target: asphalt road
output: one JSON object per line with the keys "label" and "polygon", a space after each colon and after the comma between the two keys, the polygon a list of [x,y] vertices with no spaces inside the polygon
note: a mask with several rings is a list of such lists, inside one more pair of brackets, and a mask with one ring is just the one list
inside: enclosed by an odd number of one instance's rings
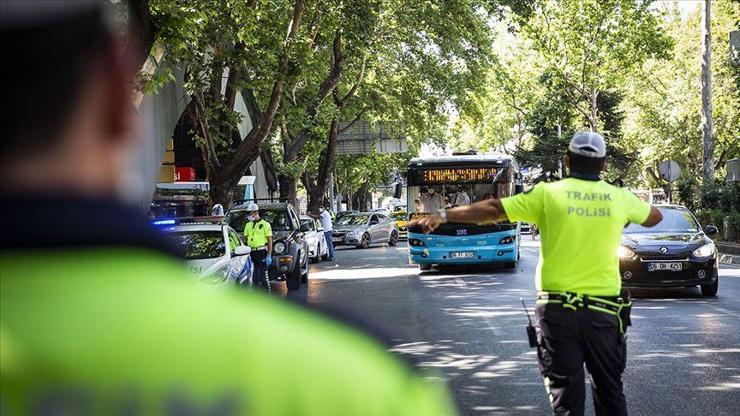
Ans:
{"label": "asphalt road", "polygon": [[[526,319],[519,300],[522,296],[533,306],[534,286],[533,277],[540,245],[524,235],[521,261],[516,271],[474,268],[421,272],[407,264],[406,247],[376,247],[368,249],[339,248],[336,262],[312,265],[309,285],[289,296],[313,305],[320,305],[347,310],[393,332],[394,351],[411,357],[422,366],[439,371],[448,382],[462,413],[466,415],[543,415],[551,412],[538,371],[534,351],[528,347],[524,330]],[[702,298],[698,289],[637,292],[628,339],[628,366],[624,376],[630,413],[636,415],[740,415],[740,268],[720,268],[720,288],[717,298]],[[593,414],[589,390],[587,414]]]}

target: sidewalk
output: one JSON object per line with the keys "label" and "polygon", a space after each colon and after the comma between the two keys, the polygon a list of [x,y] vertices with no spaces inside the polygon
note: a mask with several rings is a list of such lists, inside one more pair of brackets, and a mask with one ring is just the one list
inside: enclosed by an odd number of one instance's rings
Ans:
{"label": "sidewalk", "polygon": [[735,243],[723,242],[715,242],[718,251],[720,264],[727,264],[740,265],[740,244]]}

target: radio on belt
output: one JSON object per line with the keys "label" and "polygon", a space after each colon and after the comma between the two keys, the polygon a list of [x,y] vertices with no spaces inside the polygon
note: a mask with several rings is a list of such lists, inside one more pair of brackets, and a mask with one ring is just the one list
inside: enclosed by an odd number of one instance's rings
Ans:
{"label": "radio on belt", "polygon": [[535,327],[533,325],[530,316],[523,298],[519,298],[522,304],[526,315],[528,319],[528,324],[526,327],[527,337],[528,335],[529,346],[533,348],[537,346],[537,339]]}

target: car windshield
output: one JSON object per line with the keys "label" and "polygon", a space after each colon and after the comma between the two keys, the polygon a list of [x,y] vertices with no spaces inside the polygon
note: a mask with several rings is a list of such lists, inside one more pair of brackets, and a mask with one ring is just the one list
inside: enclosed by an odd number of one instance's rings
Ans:
{"label": "car windshield", "polygon": [[273,231],[288,231],[292,230],[292,227],[288,211],[284,209],[267,209],[263,210],[260,210],[260,214],[261,218],[267,221],[271,226]]}
{"label": "car windshield", "polygon": [[395,221],[401,221],[406,220],[406,212],[401,212],[403,211],[399,212],[394,212],[390,214],[390,217]]}
{"label": "car windshield", "polygon": [[368,215],[347,215],[337,220],[336,225],[352,225],[350,226],[359,225],[365,225],[368,220]]}
{"label": "car windshield", "polygon": [[679,208],[658,207],[663,216],[663,220],[654,227],[646,227],[636,224],[631,224],[625,229],[625,233],[647,233],[666,232],[689,233],[698,232],[699,226],[691,214],[687,209]]}
{"label": "car windshield", "polygon": [[[288,231],[292,230],[288,211],[283,209],[263,209],[259,211],[261,219],[266,220],[271,226],[273,231]],[[243,210],[237,210],[229,213],[228,218],[228,224],[238,232],[242,233],[248,220],[249,211]]]}
{"label": "car windshield", "polygon": [[313,231],[314,230],[313,221],[312,219],[301,219],[301,225],[308,225],[309,229],[309,230]]}
{"label": "car windshield", "polygon": [[171,234],[177,244],[183,249],[186,259],[200,259],[217,258],[225,255],[225,244],[223,235],[221,231],[176,231]]}

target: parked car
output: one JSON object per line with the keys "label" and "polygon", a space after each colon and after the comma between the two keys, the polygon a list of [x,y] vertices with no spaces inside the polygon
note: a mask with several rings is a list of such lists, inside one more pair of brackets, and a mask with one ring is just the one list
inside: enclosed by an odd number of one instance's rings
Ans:
{"label": "parked car", "polygon": [[337,213],[336,214],[333,220],[335,222],[340,220],[343,216],[351,214],[359,213],[359,211],[353,210],[350,210],[346,211],[341,211]]}
{"label": "parked car", "polygon": [[407,211],[394,211],[388,216],[394,221],[397,228],[399,232],[399,238],[404,239],[408,239],[408,230],[406,225],[408,221],[407,218]]}
{"label": "parked car", "polygon": [[531,225],[527,222],[520,222],[520,233],[523,234],[527,234],[531,232]]}
{"label": "parked car", "polygon": [[341,217],[334,225],[333,242],[335,246],[340,245],[353,245],[359,248],[367,248],[370,244],[386,243],[392,246],[397,245],[399,234],[394,222],[388,217],[383,214],[368,212],[364,213],[351,214]]}
{"label": "parked car", "polygon": [[[273,235],[273,241],[272,264],[269,270],[270,280],[285,280],[288,290],[295,290],[300,288],[300,283],[307,283],[309,276],[309,251],[305,235],[308,228],[301,225],[299,217],[291,204],[287,203],[261,203],[259,213],[261,218],[271,224]],[[245,205],[239,205],[231,209],[226,216],[225,221],[235,229],[243,231],[247,221],[248,212]]]}
{"label": "parked car", "polygon": [[212,284],[237,284],[246,286],[251,285],[251,278],[253,270],[249,247],[243,245],[240,235],[230,226],[221,222],[221,219],[199,218],[184,218],[180,219],[166,219],[153,222],[156,226],[160,226],[182,249],[186,263],[192,273],[204,282]]}
{"label": "parked car", "polygon": [[305,238],[307,242],[309,257],[310,260],[315,263],[319,261],[328,259],[328,249],[323,228],[321,226],[319,221],[309,216],[301,216],[300,221],[302,226],[307,225],[307,231],[305,231]]}
{"label": "parked car", "polygon": [[624,231],[622,244],[619,250],[620,271],[624,287],[653,287],[657,288],[678,287],[692,287],[699,285],[703,296],[715,296],[719,285],[717,251],[713,242],[708,236],[719,232],[715,226],[710,225],[703,229],[693,215],[686,207],[678,205],[657,205],[663,216],[663,220],[655,226],[648,228],[635,224],[628,225]]}

